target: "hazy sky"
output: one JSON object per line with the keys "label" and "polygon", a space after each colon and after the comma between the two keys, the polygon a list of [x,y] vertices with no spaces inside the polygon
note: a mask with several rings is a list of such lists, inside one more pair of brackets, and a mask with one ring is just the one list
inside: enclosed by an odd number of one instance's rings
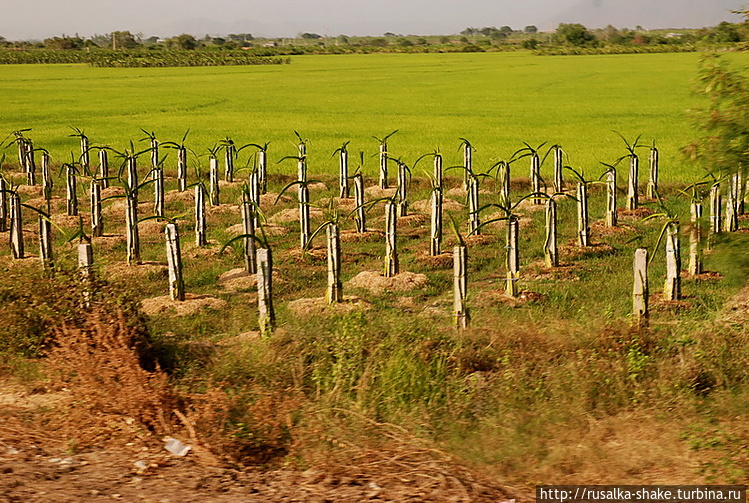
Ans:
{"label": "hazy sky", "polygon": [[[127,30],[145,35],[170,36],[185,32],[200,36],[207,34],[249,33],[262,36],[290,36],[306,31],[329,35],[380,35],[387,31],[406,34],[452,34],[470,26],[482,27],[508,25],[518,30],[532,23],[543,29],[553,28],[563,14],[573,8],[581,9],[601,7],[603,2],[615,3],[623,7],[631,5],[630,0],[315,0],[210,0],[26,0],[19,2],[0,0],[0,35],[12,40],[38,39],[61,34],[88,36],[118,30]],[[669,0],[678,2],[707,4],[732,3],[734,8],[742,4],[742,0]],[[694,27],[706,25],[706,21],[694,21]],[[658,4],[667,0],[651,0]]]}

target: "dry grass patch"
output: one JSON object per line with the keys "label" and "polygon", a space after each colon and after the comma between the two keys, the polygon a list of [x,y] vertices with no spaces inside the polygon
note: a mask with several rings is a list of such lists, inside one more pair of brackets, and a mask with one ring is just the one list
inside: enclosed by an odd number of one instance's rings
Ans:
{"label": "dry grass patch", "polygon": [[147,276],[160,276],[167,277],[167,265],[159,262],[151,262],[147,261],[140,264],[129,266],[125,261],[121,262],[110,263],[105,266],[105,271],[108,277],[117,280],[135,277],[140,278]]}
{"label": "dry grass patch", "polygon": [[[442,207],[444,212],[459,211],[463,211],[466,206],[452,199],[443,199]],[[431,212],[431,201],[427,199],[415,201],[410,207],[415,211],[421,212],[427,214]]]}
{"label": "dry grass patch", "polygon": [[187,293],[184,301],[174,301],[168,296],[162,296],[141,300],[141,306],[143,311],[146,315],[153,316],[162,314],[169,316],[185,316],[197,313],[206,309],[219,310],[227,307],[227,302],[221,299],[208,295],[197,295]]}
{"label": "dry grass patch", "polygon": [[385,277],[380,273],[372,271],[363,271],[347,282],[346,286],[352,288],[361,288],[369,291],[375,294],[382,294],[392,292],[403,292],[416,290],[424,288],[428,283],[427,275],[405,271],[398,274],[392,277]]}
{"label": "dry grass patch", "polygon": [[384,240],[384,232],[376,229],[370,229],[363,233],[358,232],[355,230],[344,230],[340,232],[340,240],[344,243],[350,243],[367,242]]}
{"label": "dry grass patch", "polygon": [[324,297],[316,298],[301,298],[288,303],[288,309],[297,316],[306,317],[333,314],[344,314],[359,310],[367,310],[371,308],[371,303],[357,296],[344,296],[343,302],[337,303],[329,304]]}
{"label": "dry grass patch", "polygon": [[[287,208],[289,209],[282,210],[267,219],[272,223],[283,223],[298,222],[300,217],[299,210],[298,208]],[[322,218],[324,214],[322,210],[318,208],[310,207],[310,218]]]}

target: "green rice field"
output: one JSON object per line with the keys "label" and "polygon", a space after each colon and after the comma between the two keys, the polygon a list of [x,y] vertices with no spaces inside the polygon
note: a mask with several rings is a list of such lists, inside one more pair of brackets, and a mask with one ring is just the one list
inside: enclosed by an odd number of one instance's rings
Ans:
{"label": "green rice field", "polygon": [[[561,144],[569,154],[569,164],[595,176],[601,171],[599,162],[612,162],[624,153],[623,144],[614,129],[631,141],[639,135],[648,144],[655,138],[661,148],[663,181],[688,181],[703,174],[702,166],[685,165],[679,149],[696,136],[685,111],[701,104],[692,91],[700,57],[699,53],[634,55],[539,57],[524,53],[472,53],[468,54],[410,54],[317,56],[296,56],[288,66],[116,69],[69,65],[0,65],[0,122],[3,133],[28,127],[36,146],[50,149],[55,162],[64,162],[77,147],[77,139],[68,137],[74,127],[84,130],[94,144],[123,149],[144,136],[140,128],[155,132],[160,141],[179,140],[189,127],[188,145],[200,155],[222,138],[231,137],[237,144],[270,142],[270,160],[295,154],[295,130],[310,141],[309,156],[310,172],[335,172],[335,161],[330,154],[345,141],[351,141],[350,152],[365,151],[364,175],[375,175],[377,138],[399,129],[389,142],[392,155],[411,163],[422,154],[440,149],[449,164],[459,164],[459,137],[467,138],[477,149],[475,161],[479,171],[510,155],[526,142],[534,146],[545,142]],[[740,64],[747,60],[746,54],[731,55]],[[291,163],[276,169],[293,170]]]}

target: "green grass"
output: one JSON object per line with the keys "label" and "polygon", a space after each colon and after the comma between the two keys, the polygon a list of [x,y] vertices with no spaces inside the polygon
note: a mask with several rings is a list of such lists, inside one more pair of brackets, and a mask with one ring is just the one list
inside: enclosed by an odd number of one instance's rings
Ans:
{"label": "green grass", "polygon": [[[474,160],[478,169],[486,169],[498,159],[507,158],[525,142],[536,145],[544,141],[562,144],[569,153],[571,164],[598,175],[600,161],[611,162],[624,153],[622,142],[611,130],[618,130],[630,140],[641,134],[647,143],[656,138],[662,150],[663,180],[670,181],[689,179],[703,172],[699,166],[685,166],[678,149],[695,137],[684,111],[701,103],[690,93],[700,54],[539,57],[521,53],[295,56],[291,65],[261,67],[104,69],[75,65],[13,65],[0,67],[0,92],[4,98],[0,121],[6,131],[30,127],[37,146],[50,149],[57,163],[69,159],[69,151],[77,151],[77,139],[67,137],[73,125],[86,131],[94,144],[107,144],[122,150],[129,140],[142,138],[141,128],[154,131],[161,140],[177,140],[190,127],[189,146],[200,153],[227,135],[241,143],[270,141],[270,163],[295,152],[294,129],[310,140],[310,173],[335,171],[335,162],[330,155],[342,142],[351,140],[350,152],[367,152],[365,175],[376,175],[376,137],[400,129],[390,142],[391,153],[412,163],[419,155],[439,149],[446,155],[445,166],[459,163],[458,137],[466,137],[478,148]],[[294,166],[287,164],[271,168],[290,173]],[[742,54],[731,57],[743,63],[748,58]]]}

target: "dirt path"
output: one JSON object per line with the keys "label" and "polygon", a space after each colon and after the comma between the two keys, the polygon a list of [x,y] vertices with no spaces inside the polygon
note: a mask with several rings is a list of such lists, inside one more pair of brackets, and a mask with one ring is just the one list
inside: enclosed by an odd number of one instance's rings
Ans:
{"label": "dirt path", "polygon": [[314,468],[304,471],[289,469],[260,470],[255,468],[240,470],[210,465],[211,458],[194,449],[181,457],[166,451],[164,441],[127,424],[127,418],[113,418],[106,428],[97,427],[98,440],[83,448],[65,442],[55,428],[45,429],[44,422],[58,423],[60,417],[54,406],[65,402],[66,393],[26,392],[21,387],[11,385],[0,392],[0,503],[60,503],[114,501],[153,503],[346,502],[370,501],[427,502],[501,502],[509,499],[508,492],[498,485],[474,476],[463,467],[451,473],[442,466],[434,470],[404,469],[395,476],[391,466],[380,473],[370,464],[365,471],[360,467]]}

